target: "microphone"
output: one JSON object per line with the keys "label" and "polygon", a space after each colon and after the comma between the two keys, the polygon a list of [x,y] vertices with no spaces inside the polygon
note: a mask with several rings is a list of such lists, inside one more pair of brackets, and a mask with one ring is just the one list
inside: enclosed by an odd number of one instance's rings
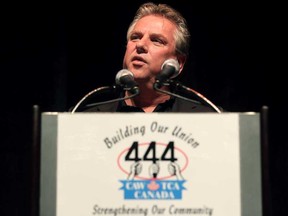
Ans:
{"label": "microphone", "polygon": [[221,110],[208,99],[204,96],[193,89],[190,88],[183,85],[179,82],[175,82],[175,80],[170,80],[176,77],[179,73],[180,66],[177,60],[173,59],[169,59],[163,62],[161,69],[162,71],[156,77],[155,82],[153,86],[155,90],[165,94],[180,98],[181,99],[192,102],[196,101],[183,96],[160,88],[166,84],[167,86],[174,85],[174,89],[176,89],[184,91],[188,93],[190,93],[197,98],[200,102],[201,103],[210,107],[215,111],[221,114]]}
{"label": "microphone", "polygon": [[[132,98],[136,96],[140,93],[139,88],[137,83],[135,82],[133,73],[126,69],[121,69],[116,75],[115,80],[116,84],[117,85],[100,87],[89,92],[75,105],[71,112],[72,113],[74,113],[81,108],[85,106],[85,108],[111,103],[128,99]],[[109,99],[105,101],[103,101],[92,103],[87,104],[87,99],[97,94],[102,94],[100,93],[108,92],[112,93],[116,91],[117,92],[121,89],[123,89],[128,91],[132,94],[130,95],[113,99]],[[86,102],[86,104],[83,103]]]}
{"label": "microphone", "polygon": [[161,87],[163,84],[164,83],[171,79],[172,79],[179,75],[179,72],[180,66],[177,60],[173,59],[169,59],[165,61],[164,62],[161,67],[161,73],[159,73],[156,77],[156,78],[155,82],[158,87]]}
{"label": "microphone", "polygon": [[122,69],[116,74],[115,81],[117,85],[121,86],[124,90],[128,90],[129,91],[133,94],[138,94],[139,92],[139,87],[135,80],[134,81],[134,76],[132,72],[126,69]]}
{"label": "microphone", "polygon": [[[196,97],[199,101],[201,103],[210,107],[215,111],[219,113],[221,113],[221,110],[207,98],[206,97],[195,90],[191,88],[187,87],[179,82],[172,81],[168,84],[172,86],[172,88],[176,90],[176,92],[180,90],[181,91],[185,91],[183,92],[189,93]],[[195,104],[195,100],[186,97],[176,93],[171,92],[166,90],[160,89],[156,83],[154,83],[154,88],[155,90],[165,94],[173,96],[187,101],[194,102]]]}

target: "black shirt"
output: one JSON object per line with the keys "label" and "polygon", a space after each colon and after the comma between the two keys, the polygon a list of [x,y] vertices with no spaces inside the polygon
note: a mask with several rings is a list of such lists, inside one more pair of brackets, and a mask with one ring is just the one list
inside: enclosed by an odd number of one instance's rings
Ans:
{"label": "black shirt", "polygon": [[[202,112],[217,112],[210,106],[204,105],[197,101],[191,100],[185,100],[180,98],[176,98],[172,97],[172,98],[158,105],[153,112],[193,112],[197,113]],[[130,106],[127,105],[124,100],[121,101],[113,102],[105,104],[97,105],[87,108],[80,110],[83,112],[144,112],[144,110],[138,107]]]}

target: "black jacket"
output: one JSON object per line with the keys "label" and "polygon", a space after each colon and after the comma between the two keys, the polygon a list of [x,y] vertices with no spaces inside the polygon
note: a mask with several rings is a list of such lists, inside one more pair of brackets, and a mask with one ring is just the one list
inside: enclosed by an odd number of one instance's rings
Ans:
{"label": "black jacket", "polygon": [[[197,113],[202,112],[221,112],[224,110],[220,107],[217,107],[213,104],[207,102],[208,99],[200,96],[194,93],[186,88],[182,85],[177,85],[177,81],[169,87],[172,94],[171,98],[165,102],[160,104],[155,108],[153,112],[193,112]],[[116,88],[105,88],[105,90],[100,92],[100,94],[96,94],[99,102],[93,103],[87,98],[85,101],[85,105],[82,105],[77,108],[77,112],[145,112],[140,108],[127,105],[124,100],[125,92],[120,90],[119,92]],[[99,96],[103,97],[99,101]],[[92,95],[92,97],[90,97],[94,100]],[[181,88],[178,86],[182,86]]]}
{"label": "black jacket", "polygon": [[[189,101],[179,98],[173,98],[163,103],[158,105],[154,111],[155,112],[193,112],[197,113],[202,112],[217,112],[212,107],[205,105],[201,104],[200,102],[196,101],[193,100]],[[124,101],[119,101],[117,102],[109,103],[100,105],[96,105],[88,108],[82,109],[82,112],[145,112],[141,109],[136,107],[128,106],[126,105]]]}

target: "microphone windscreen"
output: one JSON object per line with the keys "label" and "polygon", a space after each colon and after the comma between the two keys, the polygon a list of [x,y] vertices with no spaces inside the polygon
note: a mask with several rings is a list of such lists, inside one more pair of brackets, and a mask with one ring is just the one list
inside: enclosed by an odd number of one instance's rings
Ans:
{"label": "microphone windscreen", "polygon": [[123,69],[121,70],[116,74],[115,81],[117,85],[124,86],[127,84],[126,81],[126,79],[133,80],[134,80],[134,76],[132,72],[126,69]]}
{"label": "microphone windscreen", "polygon": [[[180,70],[180,66],[178,61],[174,59],[168,59],[165,61],[164,62],[161,67],[162,73],[169,75],[170,75],[170,77],[166,77],[171,79],[176,77],[177,76],[178,76]],[[171,71],[171,74],[167,74],[169,73],[165,71],[169,71],[167,70]]]}

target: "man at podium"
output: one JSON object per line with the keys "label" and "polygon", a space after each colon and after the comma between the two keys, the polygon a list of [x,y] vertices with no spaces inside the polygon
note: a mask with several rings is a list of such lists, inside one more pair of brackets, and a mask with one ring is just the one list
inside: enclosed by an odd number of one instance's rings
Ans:
{"label": "man at podium", "polygon": [[165,4],[144,3],[138,9],[127,31],[127,38],[126,51],[123,60],[123,69],[118,72],[116,76],[116,84],[121,87],[120,91],[116,91],[119,99],[96,103],[83,106],[83,103],[92,92],[86,95],[74,108],[72,112],[80,111],[80,103],[82,107],[81,111],[88,112],[220,112],[222,111],[202,95],[176,81],[177,77],[182,71],[187,60],[189,51],[190,35],[185,18],[177,11],[171,7]]}

